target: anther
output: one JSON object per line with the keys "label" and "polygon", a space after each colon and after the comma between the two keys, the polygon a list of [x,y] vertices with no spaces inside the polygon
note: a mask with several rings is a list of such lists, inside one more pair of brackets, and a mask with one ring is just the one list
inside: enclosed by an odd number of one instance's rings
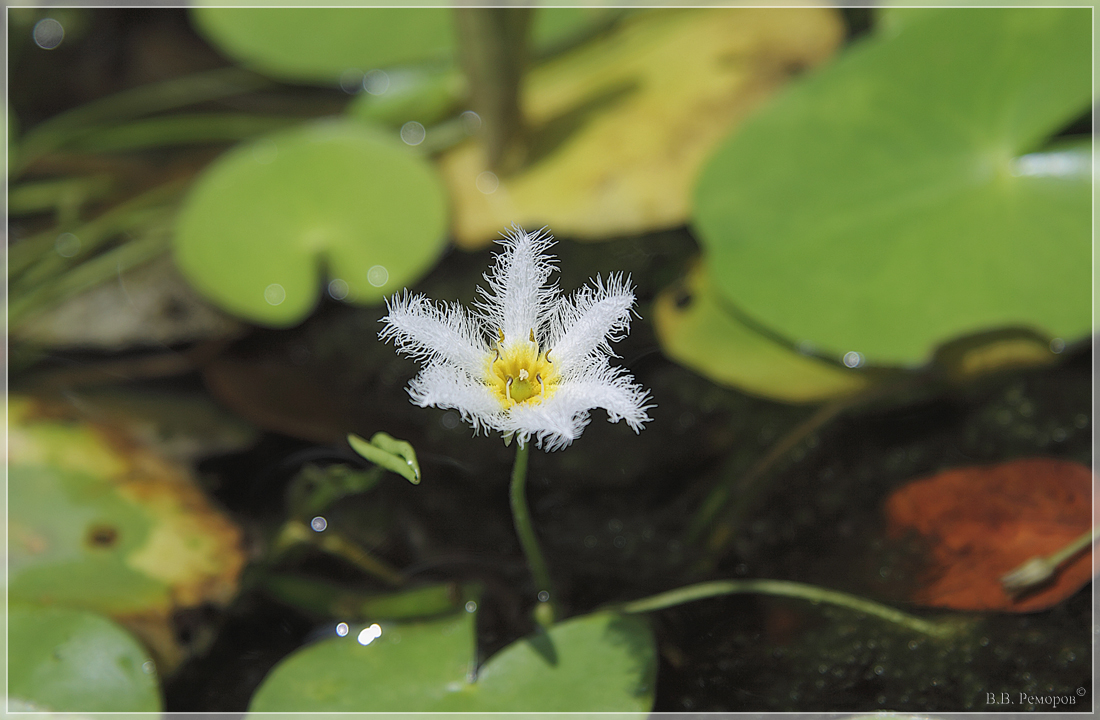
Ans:
{"label": "anther", "polygon": [[535,336],[533,328],[530,330],[529,341],[533,343],[536,342]]}
{"label": "anther", "polygon": [[503,343],[505,339],[505,335],[502,329],[498,328],[499,340],[500,343]]}
{"label": "anther", "polygon": [[526,368],[521,368],[518,377],[519,381],[524,381],[528,379],[529,373]]}

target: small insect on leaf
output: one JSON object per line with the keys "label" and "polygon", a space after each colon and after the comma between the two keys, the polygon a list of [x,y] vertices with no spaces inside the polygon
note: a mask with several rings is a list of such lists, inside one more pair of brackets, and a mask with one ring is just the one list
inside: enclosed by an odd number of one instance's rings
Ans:
{"label": "small insect on leaf", "polygon": [[348,434],[347,439],[351,447],[355,452],[379,466],[404,477],[414,484],[420,484],[421,473],[414,448],[407,442],[396,439],[384,432],[379,432],[374,434],[369,442],[354,434]]}

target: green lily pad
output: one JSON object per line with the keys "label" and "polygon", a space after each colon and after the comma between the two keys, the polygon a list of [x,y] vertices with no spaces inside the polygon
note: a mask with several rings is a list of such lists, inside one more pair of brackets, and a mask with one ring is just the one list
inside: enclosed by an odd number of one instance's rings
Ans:
{"label": "green lily pad", "polygon": [[358,626],[345,636],[325,640],[300,650],[278,665],[266,679],[252,699],[251,712],[350,712],[537,711],[582,712],[613,711],[645,715],[653,705],[657,653],[652,633],[645,619],[603,612],[574,618],[554,626],[550,631],[516,641],[491,658],[478,672],[476,682],[469,682],[475,650],[474,614],[463,613],[427,622],[366,626],[367,645],[361,644]]}
{"label": "green lily pad", "polygon": [[123,424],[92,423],[78,417],[71,407],[16,395],[9,398],[8,459],[8,561],[9,599],[18,602],[71,607],[105,614],[132,628],[145,640],[165,672],[183,658],[170,618],[180,608],[227,603],[236,592],[238,574],[245,563],[239,530],[213,508],[183,468],[143,445]]}
{"label": "green lily pad", "polygon": [[83,712],[160,712],[161,704],[153,663],[137,641],[124,630],[109,620],[93,613],[71,609],[13,606],[9,609],[8,660],[8,699],[26,711]]}
{"label": "green lily pad", "polygon": [[441,183],[428,163],[389,137],[353,121],[327,121],[271,135],[235,148],[215,162],[196,182],[178,217],[175,239],[175,260],[184,275],[200,293],[227,311],[256,323],[280,327],[299,323],[316,305],[324,273],[332,296],[354,303],[373,303],[412,282],[435,262],[446,238],[446,202]]}
{"label": "green lily pad", "polygon": [[192,18],[196,27],[211,43],[244,65],[274,78],[312,83],[337,84],[346,71],[362,73],[369,70],[418,61],[448,59],[453,51],[454,37],[452,14],[450,8],[265,8],[200,6],[192,9]]}
{"label": "green lily pad", "polygon": [[682,282],[665,290],[655,299],[653,316],[656,333],[663,350],[668,357],[719,384],[736,388],[751,394],[793,403],[818,402],[854,393],[869,384],[865,374],[800,353],[748,326],[730,310],[729,303],[716,294],[703,267],[695,267]]}
{"label": "green lily pad", "polygon": [[1091,23],[1089,9],[955,9],[921,13],[858,45],[832,65],[807,78],[743,126],[714,156],[698,182],[694,220],[716,289],[757,322],[796,343],[806,341],[835,356],[855,350],[877,364],[923,362],[934,345],[962,335],[1005,326],[1029,326],[1069,339],[1089,333],[1091,317],[1091,169],[1086,149],[1040,153],[1046,140],[1088,110],[1091,94]]}

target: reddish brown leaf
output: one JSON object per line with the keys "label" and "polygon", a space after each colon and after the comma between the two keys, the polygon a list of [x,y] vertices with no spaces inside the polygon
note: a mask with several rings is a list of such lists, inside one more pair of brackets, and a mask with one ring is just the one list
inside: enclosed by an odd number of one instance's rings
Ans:
{"label": "reddish brown leaf", "polygon": [[1076,592],[1091,579],[1091,549],[1066,562],[1050,582],[1029,593],[1014,598],[1003,589],[1000,578],[1033,557],[1051,555],[1079,537],[1092,526],[1092,474],[1089,468],[1078,463],[1047,458],[1028,458],[997,465],[957,468],[909,483],[892,493],[884,506],[890,536],[897,538],[916,533],[926,549],[924,577],[910,599],[925,605],[962,610],[1036,611],[1055,605]]}

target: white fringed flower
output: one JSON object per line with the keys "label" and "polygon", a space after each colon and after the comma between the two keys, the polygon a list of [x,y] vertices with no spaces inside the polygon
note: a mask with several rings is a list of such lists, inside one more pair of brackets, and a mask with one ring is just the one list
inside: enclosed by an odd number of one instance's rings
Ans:
{"label": "white fringed flower", "polygon": [[623,369],[609,365],[610,343],[627,335],[634,297],[628,278],[613,274],[605,283],[599,278],[566,299],[549,280],[555,261],[546,251],[553,245],[552,237],[540,231],[530,234],[515,226],[499,242],[504,248],[485,277],[489,289],[478,288],[481,299],[470,314],[459,304],[435,304],[424,296],[404,293],[390,299],[380,338],[393,342],[398,350],[425,363],[421,371],[410,383],[409,393],[414,404],[454,409],[477,430],[495,430],[523,444],[532,437],[548,451],[566,447],[582,433],[593,408],[605,408],[611,422],[623,420],[637,433],[648,420],[649,396]]}

